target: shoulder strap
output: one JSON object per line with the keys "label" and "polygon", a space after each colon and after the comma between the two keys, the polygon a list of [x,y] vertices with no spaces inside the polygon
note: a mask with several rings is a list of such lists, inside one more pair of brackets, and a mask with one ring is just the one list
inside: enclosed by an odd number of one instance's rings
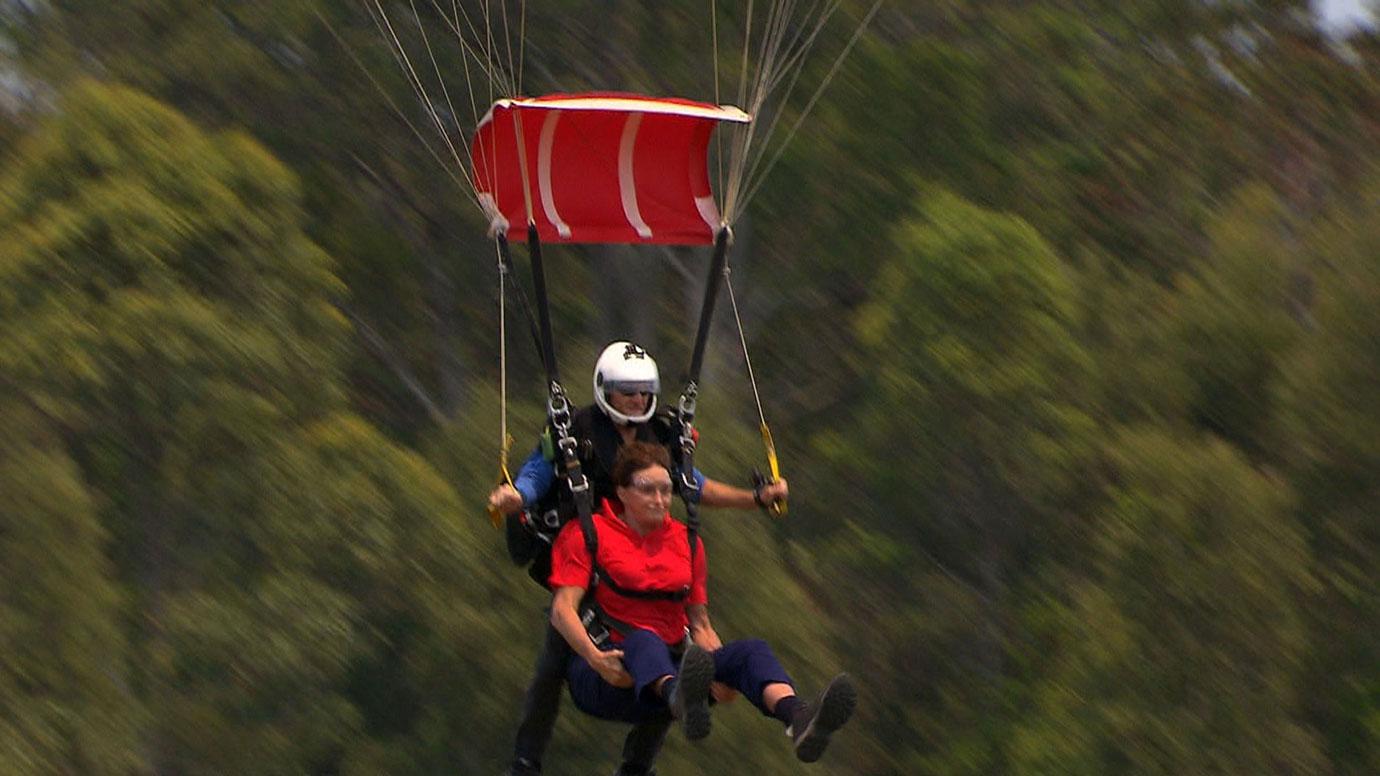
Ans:
{"label": "shoulder strap", "polygon": [[621,445],[617,427],[603,412],[592,408],[587,408],[585,434],[590,443],[589,458],[601,470],[604,477],[610,476]]}
{"label": "shoulder strap", "polygon": [[[597,584],[604,584],[615,593],[624,597],[645,600],[666,600],[679,601],[684,600],[689,596],[690,586],[674,590],[652,589],[648,590],[625,587],[619,583],[603,568],[598,559],[598,535],[592,514],[587,517],[581,516],[580,524],[585,546],[591,561],[591,579],[588,588],[590,596]],[[692,580],[693,583],[694,563],[693,539],[690,559]]]}

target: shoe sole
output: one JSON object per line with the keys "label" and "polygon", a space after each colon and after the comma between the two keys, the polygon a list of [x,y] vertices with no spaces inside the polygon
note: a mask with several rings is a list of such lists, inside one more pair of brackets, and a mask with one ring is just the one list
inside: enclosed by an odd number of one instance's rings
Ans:
{"label": "shoe sole", "polygon": [[856,707],[857,697],[856,689],[847,675],[839,675],[827,686],[819,701],[819,709],[796,744],[796,757],[803,762],[815,762],[820,758],[827,747],[831,734],[844,725],[851,717]]}
{"label": "shoe sole", "polygon": [[708,702],[711,683],[714,675],[714,662],[710,653],[692,645],[687,650],[681,664],[676,692],[683,698],[683,713],[681,721],[686,737],[691,740],[699,740],[705,738],[710,732],[711,720]]}

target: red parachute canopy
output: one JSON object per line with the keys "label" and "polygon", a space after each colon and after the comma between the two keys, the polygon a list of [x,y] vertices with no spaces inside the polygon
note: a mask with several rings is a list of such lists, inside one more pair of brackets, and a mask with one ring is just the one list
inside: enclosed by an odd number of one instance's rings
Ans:
{"label": "red parachute canopy", "polygon": [[711,243],[721,223],[708,178],[707,151],[709,139],[717,122],[748,123],[751,117],[737,108],[673,99],[613,93],[591,93],[498,101],[480,123],[471,145],[475,185],[482,204],[496,228],[506,229],[509,240],[525,241],[529,211],[543,242],[697,244]]}

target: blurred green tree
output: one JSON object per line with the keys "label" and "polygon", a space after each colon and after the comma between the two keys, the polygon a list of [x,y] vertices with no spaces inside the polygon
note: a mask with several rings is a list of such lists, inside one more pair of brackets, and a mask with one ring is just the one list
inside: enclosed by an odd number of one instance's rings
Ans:
{"label": "blurred green tree", "polygon": [[83,483],[81,473],[65,450],[60,430],[4,386],[0,388],[0,422],[7,431],[0,439],[0,556],[0,652],[5,656],[0,669],[0,770],[10,774],[134,774],[144,772],[138,735],[146,715],[144,705],[131,688],[126,639],[122,630],[122,594],[105,553],[110,538],[98,519],[97,501]]}
{"label": "blurred green tree", "polygon": [[1308,240],[1315,284],[1305,333],[1286,367],[1280,401],[1285,407],[1279,429],[1283,452],[1300,495],[1298,512],[1316,557],[1316,575],[1322,584],[1320,594],[1306,601],[1312,640],[1306,675],[1308,718],[1324,737],[1337,774],[1362,774],[1380,767],[1380,591],[1375,583],[1375,569],[1380,566],[1380,534],[1375,517],[1380,508],[1380,413],[1374,400],[1377,376],[1380,372],[1380,330],[1375,312],[1380,301],[1380,213],[1377,209],[1377,177],[1352,200],[1330,209]]}
{"label": "blurred green tree", "polygon": [[[1092,428],[1080,398],[1088,364],[1076,340],[1075,274],[1028,224],[1016,217],[985,210],[946,192],[923,195],[916,217],[896,232],[894,257],[880,270],[875,295],[857,321],[868,388],[856,408],[854,442],[828,452],[850,494],[864,497],[866,512],[836,525],[830,536],[836,557],[826,563],[859,582],[869,607],[840,604],[847,632],[869,632],[866,672],[890,690],[879,690],[887,699],[908,701],[876,721],[882,740],[905,743],[895,762],[914,772],[981,773],[1001,768],[1000,730],[1008,725],[1021,667],[1012,654],[1024,640],[1018,614],[1023,589],[1034,579],[1031,551],[1059,536],[1059,511],[1084,475]],[[850,515],[857,510],[839,501],[838,514]],[[865,514],[884,515],[882,520],[863,523]],[[857,588],[844,594],[857,600]]]}
{"label": "blurred green tree", "polygon": [[1277,478],[1254,470],[1236,450],[1216,439],[1178,436],[1149,428],[1123,432],[1111,450],[1108,501],[1097,518],[1094,572],[1075,588],[1054,667],[1037,687],[1035,708],[1011,740],[1012,772],[1089,774],[1268,773],[1320,773],[1325,763],[1316,738],[1296,717],[1301,691],[1297,674],[1308,640],[1299,597],[1313,586],[1308,545],[1291,512],[1289,487]]}
{"label": "blurred green tree", "polygon": [[[333,304],[343,294],[326,255],[304,235],[298,189],[291,175],[258,145],[237,134],[205,135],[178,113],[137,92],[88,82],[74,85],[55,114],[21,144],[0,179],[0,223],[12,238],[0,249],[1,363],[8,389],[60,427],[65,448],[93,494],[120,586],[132,693],[151,714],[139,730],[139,752],[153,771],[291,773],[334,767],[368,742],[359,734],[413,732],[417,720],[431,713],[450,732],[464,725],[400,678],[399,703],[379,708],[371,688],[386,684],[431,641],[470,646],[494,641],[476,618],[447,619],[465,608],[456,591],[493,591],[494,563],[474,558],[479,538],[462,528],[453,492],[424,461],[398,448],[346,410],[341,359],[347,326]],[[52,470],[51,453],[38,449],[11,467]]]}

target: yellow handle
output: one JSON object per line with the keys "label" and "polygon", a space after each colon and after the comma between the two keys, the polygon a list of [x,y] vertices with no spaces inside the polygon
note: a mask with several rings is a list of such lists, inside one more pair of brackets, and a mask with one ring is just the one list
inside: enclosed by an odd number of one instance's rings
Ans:
{"label": "yellow handle", "polygon": [[[770,430],[766,424],[762,422],[760,429],[767,456],[768,465],[772,482],[779,481],[781,477],[778,460]],[[770,504],[769,511],[772,515],[779,517],[787,516],[788,509],[787,500],[783,499]]]}
{"label": "yellow handle", "polygon": [[[513,485],[508,466],[509,451],[514,438],[510,435],[505,438],[503,447],[500,452],[499,471],[497,485]],[[493,528],[498,529],[502,524],[504,516],[500,510],[493,506],[488,506],[486,510]]]}

